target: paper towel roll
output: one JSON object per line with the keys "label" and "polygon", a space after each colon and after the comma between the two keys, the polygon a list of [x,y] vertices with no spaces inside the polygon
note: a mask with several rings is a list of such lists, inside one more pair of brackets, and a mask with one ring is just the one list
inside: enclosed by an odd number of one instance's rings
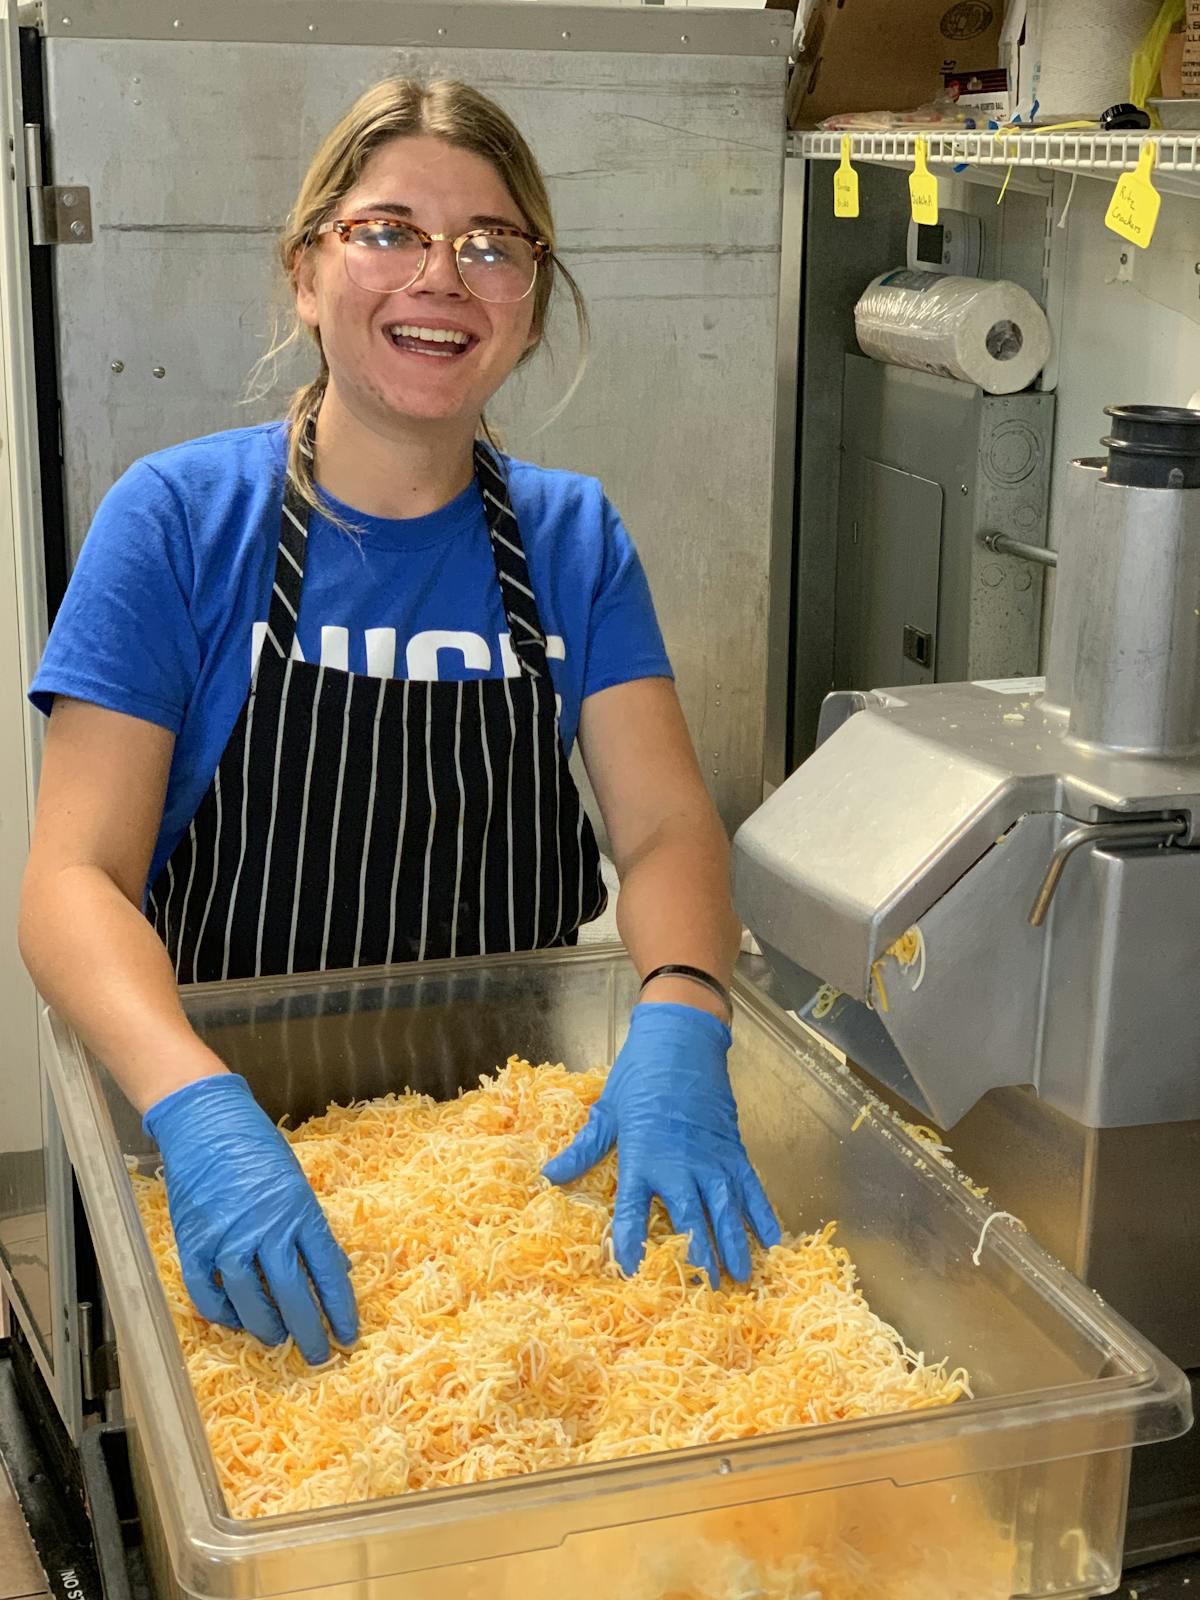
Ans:
{"label": "paper towel roll", "polygon": [[875,359],[970,382],[993,394],[1010,394],[1026,388],[1039,374],[1050,356],[1051,338],[1045,315],[1032,296],[1015,283],[941,275],[900,269],[873,280],[855,308],[856,333],[861,350]]}
{"label": "paper towel roll", "polygon": [[1030,0],[1025,37],[1033,42],[1035,57],[1030,79],[1040,122],[1097,118],[1106,108],[1129,99],[1131,56],[1157,15],[1160,0]]}

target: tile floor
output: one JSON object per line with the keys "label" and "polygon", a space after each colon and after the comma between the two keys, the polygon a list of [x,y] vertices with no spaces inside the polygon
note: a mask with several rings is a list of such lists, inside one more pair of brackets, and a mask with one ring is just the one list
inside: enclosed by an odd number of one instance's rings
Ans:
{"label": "tile floor", "polygon": [[23,1600],[28,1597],[42,1597],[48,1594],[46,1577],[38,1561],[27,1532],[23,1516],[2,1463],[0,1463],[0,1600]]}

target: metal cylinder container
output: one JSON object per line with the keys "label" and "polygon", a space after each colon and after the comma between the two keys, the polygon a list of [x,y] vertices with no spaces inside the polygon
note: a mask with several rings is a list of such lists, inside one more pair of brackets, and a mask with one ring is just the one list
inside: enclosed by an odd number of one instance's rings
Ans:
{"label": "metal cylinder container", "polygon": [[[1200,412],[1130,407],[1109,409],[1115,423],[1107,469],[1094,480],[1086,543],[1071,589],[1078,590],[1077,602],[1067,597],[1067,614],[1078,603],[1077,645],[1068,733],[1079,742],[1113,750],[1152,755],[1183,755],[1200,751],[1200,486],[1200,428]],[[1061,671],[1068,647],[1064,638],[1053,666]]]}
{"label": "metal cylinder container", "polygon": [[1064,522],[1059,535],[1057,567],[1054,582],[1054,605],[1047,657],[1046,687],[1042,703],[1044,709],[1068,716],[1073,695],[1082,599],[1090,556],[1096,487],[1107,463],[1106,456],[1073,460],[1069,473]]}

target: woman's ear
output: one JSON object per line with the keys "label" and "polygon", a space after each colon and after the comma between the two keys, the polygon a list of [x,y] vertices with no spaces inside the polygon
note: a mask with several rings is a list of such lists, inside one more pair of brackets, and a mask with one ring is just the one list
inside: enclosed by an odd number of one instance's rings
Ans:
{"label": "woman's ear", "polygon": [[311,329],[318,329],[319,317],[316,287],[316,265],[315,252],[306,248],[301,253],[293,271],[293,284],[297,313],[303,323]]}

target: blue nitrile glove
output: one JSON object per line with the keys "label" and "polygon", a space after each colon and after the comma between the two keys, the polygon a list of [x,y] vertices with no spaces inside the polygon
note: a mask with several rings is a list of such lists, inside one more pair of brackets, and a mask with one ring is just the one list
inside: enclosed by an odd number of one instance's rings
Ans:
{"label": "blue nitrile glove", "polygon": [[317,1365],[330,1357],[330,1347],[313,1288],[337,1341],[349,1345],[357,1336],[358,1318],[347,1258],[333,1236],[323,1212],[289,1144],[254,1099],[245,1078],[231,1073],[201,1078],[166,1096],[147,1111],[143,1124],[162,1154],[169,1206],[186,1286],[200,1316],[232,1328],[244,1327],[266,1345],[280,1345],[290,1333],[307,1362]]}
{"label": "blue nitrile glove", "polygon": [[714,1015],[689,1005],[653,1002],[634,1006],[630,1029],[600,1097],[575,1141],[542,1170],[551,1183],[566,1184],[583,1175],[618,1144],[618,1182],[613,1221],[614,1254],[623,1272],[635,1273],[643,1255],[652,1198],[662,1198],[676,1233],[691,1235],[690,1259],[717,1285],[720,1273],[710,1237],[710,1226],[726,1270],[739,1282],[749,1279],[751,1263],[744,1222],[748,1221],[764,1246],[777,1245],[781,1236],[778,1222],[743,1147],[726,1062],[731,1030]]}

